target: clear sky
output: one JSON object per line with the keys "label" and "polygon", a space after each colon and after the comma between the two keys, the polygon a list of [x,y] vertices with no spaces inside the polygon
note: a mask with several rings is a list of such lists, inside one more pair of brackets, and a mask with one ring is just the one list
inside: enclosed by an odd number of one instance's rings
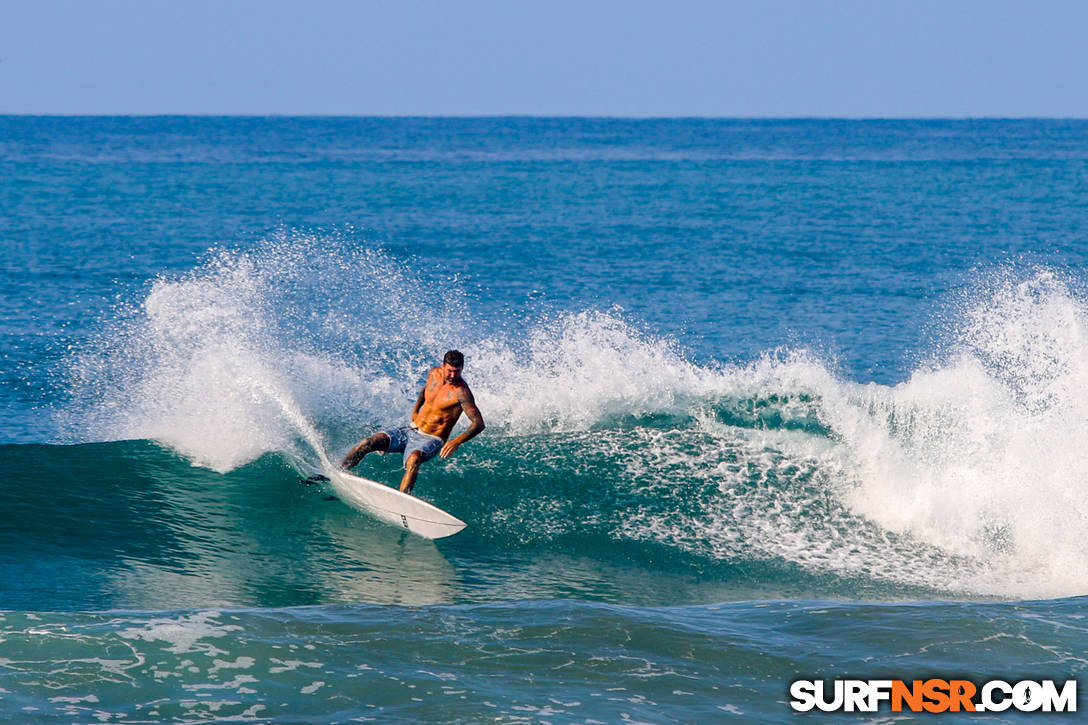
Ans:
{"label": "clear sky", "polygon": [[252,0],[0,0],[0,113],[93,114],[500,115],[946,117],[1088,117],[1088,2],[1068,0],[1011,2],[1004,0],[786,0],[641,2],[637,0],[446,1]]}

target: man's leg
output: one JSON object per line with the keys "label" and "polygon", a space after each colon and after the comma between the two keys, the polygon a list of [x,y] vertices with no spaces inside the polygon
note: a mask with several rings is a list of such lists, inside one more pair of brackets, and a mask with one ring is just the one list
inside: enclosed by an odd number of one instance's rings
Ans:
{"label": "man's leg", "polygon": [[340,465],[341,469],[346,470],[350,470],[362,460],[369,453],[375,451],[387,451],[390,444],[390,436],[382,431],[367,438],[361,442],[349,452]]}
{"label": "man's leg", "polygon": [[423,453],[417,450],[411,453],[405,462],[405,472],[399,490],[405,493],[411,493],[414,486],[423,457]]}

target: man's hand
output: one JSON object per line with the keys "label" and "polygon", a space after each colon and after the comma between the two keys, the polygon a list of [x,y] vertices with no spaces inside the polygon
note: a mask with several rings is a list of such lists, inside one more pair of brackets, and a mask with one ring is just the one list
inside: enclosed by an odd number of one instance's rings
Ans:
{"label": "man's hand", "polygon": [[443,446],[440,452],[440,456],[443,458],[447,458],[454,453],[460,444],[455,438],[446,442]]}

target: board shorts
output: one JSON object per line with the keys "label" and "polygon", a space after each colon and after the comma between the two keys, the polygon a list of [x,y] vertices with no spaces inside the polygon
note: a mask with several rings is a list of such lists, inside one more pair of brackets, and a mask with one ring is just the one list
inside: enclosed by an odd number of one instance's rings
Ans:
{"label": "board shorts", "polygon": [[403,458],[402,465],[406,467],[409,456],[416,451],[421,451],[421,463],[433,458],[442,448],[444,441],[438,437],[423,433],[413,426],[402,426],[384,431],[390,439],[389,447],[386,452],[392,453],[403,452]]}

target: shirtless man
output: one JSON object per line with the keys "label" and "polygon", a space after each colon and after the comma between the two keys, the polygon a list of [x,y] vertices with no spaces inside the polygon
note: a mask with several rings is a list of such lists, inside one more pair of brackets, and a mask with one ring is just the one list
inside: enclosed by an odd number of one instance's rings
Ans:
{"label": "shirtless man", "polygon": [[[461,377],[464,361],[464,355],[455,349],[445,354],[441,367],[432,368],[412,410],[412,426],[404,426],[377,433],[362,441],[350,451],[341,463],[341,469],[350,470],[370,452],[403,452],[404,475],[400,485],[400,492],[411,493],[421,464],[438,453],[444,458],[449,457],[459,446],[484,431],[485,425],[468,385]],[[463,411],[470,420],[472,426],[452,440],[446,441]]]}

